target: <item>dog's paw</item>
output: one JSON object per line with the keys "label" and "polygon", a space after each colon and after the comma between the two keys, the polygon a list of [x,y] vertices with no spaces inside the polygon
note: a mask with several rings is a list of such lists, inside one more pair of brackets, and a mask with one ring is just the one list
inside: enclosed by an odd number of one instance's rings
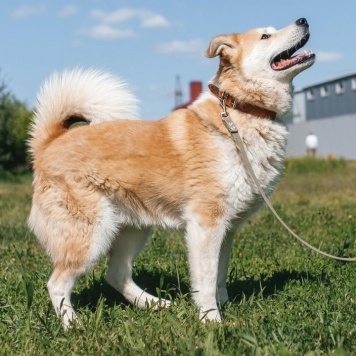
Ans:
{"label": "dog's paw", "polygon": [[200,320],[204,323],[209,322],[214,322],[221,323],[222,321],[221,315],[219,311],[216,309],[211,309],[209,310],[204,312],[202,311],[199,312],[199,316]]}
{"label": "dog's paw", "polygon": [[146,308],[156,310],[167,308],[173,303],[169,300],[164,299],[151,296],[150,298],[146,298],[146,299],[144,302],[142,299],[136,300],[135,305],[140,308]]}
{"label": "dog's paw", "polygon": [[61,315],[62,325],[64,330],[69,330],[67,329],[77,326],[75,325],[80,325],[76,314],[73,310],[71,311],[64,310]]}
{"label": "dog's paw", "polygon": [[156,302],[157,308],[157,309],[166,308],[170,307],[173,303],[172,301],[164,299],[160,299]]}

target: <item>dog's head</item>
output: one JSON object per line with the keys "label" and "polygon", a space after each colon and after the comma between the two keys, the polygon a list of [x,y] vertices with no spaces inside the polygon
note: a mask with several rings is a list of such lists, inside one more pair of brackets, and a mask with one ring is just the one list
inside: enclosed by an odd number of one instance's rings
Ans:
{"label": "dog's head", "polygon": [[[209,59],[220,55],[220,66],[217,74],[215,78],[215,83],[220,85],[223,90],[234,93],[234,87],[238,91],[237,95],[244,96],[244,87],[246,92],[254,92],[258,91],[263,94],[267,92],[269,88],[279,87],[283,84],[290,85],[294,77],[299,73],[313,64],[315,60],[315,54],[311,51],[305,51],[299,54],[294,54],[307,43],[310,35],[307,19],[301,18],[288,26],[280,30],[271,27],[254,29],[242,34],[222,35],[214,37],[211,41],[210,45],[205,54]],[[286,109],[281,108],[280,112]]]}

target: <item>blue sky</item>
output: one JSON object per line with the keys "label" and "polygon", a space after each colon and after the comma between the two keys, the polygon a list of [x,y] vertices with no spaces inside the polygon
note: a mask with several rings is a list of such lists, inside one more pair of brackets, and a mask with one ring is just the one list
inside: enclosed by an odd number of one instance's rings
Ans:
{"label": "blue sky", "polygon": [[107,70],[128,81],[141,101],[141,116],[145,119],[155,119],[167,115],[174,107],[174,88],[176,75],[180,76],[184,101],[188,100],[190,80],[202,80],[205,87],[217,69],[218,59],[206,59],[203,54],[213,36],[220,34],[245,31],[252,28],[270,26],[281,28],[301,17],[306,17],[311,26],[311,38],[306,48],[316,51],[317,60],[314,66],[297,77],[294,82],[296,87],[301,87],[335,77],[356,72],[356,2],[348,0],[331,1],[319,0],[277,1],[241,1],[179,0],[175,1],[163,0],[110,0],[105,1],[91,0],[24,1],[12,0],[0,0],[0,75],[16,97],[33,107],[35,103],[36,92],[43,81],[51,72],[75,67],[95,67]]}

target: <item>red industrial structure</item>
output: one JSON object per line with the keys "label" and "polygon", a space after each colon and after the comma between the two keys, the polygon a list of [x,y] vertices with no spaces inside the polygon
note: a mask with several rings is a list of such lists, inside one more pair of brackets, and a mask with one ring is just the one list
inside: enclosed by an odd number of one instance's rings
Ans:
{"label": "red industrial structure", "polygon": [[182,91],[180,85],[179,77],[176,78],[175,97],[175,106],[174,110],[175,110],[188,107],[191,104],[196,100],[201,93],[203,89],[203,86],[201,81],[191,81],[190,84],[190,98],[188,102],[184,103],[182,103]]}

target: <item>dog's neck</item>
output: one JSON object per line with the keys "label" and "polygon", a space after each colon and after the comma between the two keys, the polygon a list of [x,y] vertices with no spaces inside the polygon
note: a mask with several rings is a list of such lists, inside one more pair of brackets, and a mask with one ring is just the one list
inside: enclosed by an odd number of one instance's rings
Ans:
{"label": "dog's neck", "polygon": [[274,120],[276,117],[276,112],[265,109],[248,103],[240,102],[233,96],[225,92],[220,90],[217,86],[213,84],[208,85],[210,92],[218,98],[220,102],[224,101],[226,106],[227,107],[238,110],[245,113],[250,114],[257,117],[265,119]]}

